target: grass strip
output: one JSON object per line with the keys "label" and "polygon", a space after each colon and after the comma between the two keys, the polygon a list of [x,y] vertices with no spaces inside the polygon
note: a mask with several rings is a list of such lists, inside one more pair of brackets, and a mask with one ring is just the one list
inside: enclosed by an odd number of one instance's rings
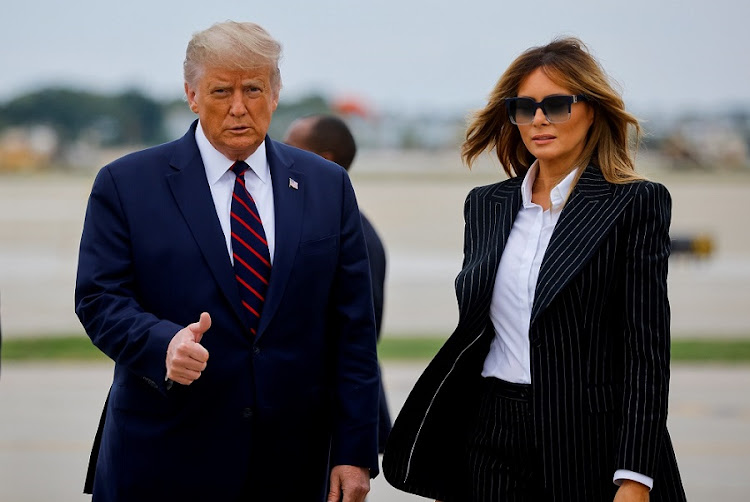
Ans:
{"label": "grass strip", "polygon": [[750,364],[750,337],[745,338],[729,339],[673,339],[671,353],[672,361],[677,362],[689,362],[706,363],[711,362],[737,364]]}
{"label": "grass strip", "polygon": [[[5,339],[2,344],[2,360],[7,361],[104,361],[108,359],[83,335],[37,337]],[[672,362],[739,364],[750,364],[750,335],[743,338],[718,339],[707,338],[677,338],[672,340]],[[384,334],[378,346],[378,353],[381,360],[394,361],[429,360],[435,355],[444,342],[444,338],[432,336],[406,336]]]}
{"label": "grass strip", "polygon": [[109,359],[84,335],[36,337],[5,339],[2,343],[2,361],[105,361]]}

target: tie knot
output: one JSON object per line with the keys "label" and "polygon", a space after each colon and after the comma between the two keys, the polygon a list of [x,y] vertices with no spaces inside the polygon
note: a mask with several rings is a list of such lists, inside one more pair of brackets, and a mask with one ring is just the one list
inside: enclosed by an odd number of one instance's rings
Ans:
{"label": "tie knot", "polygon": [[249,169],[249,165],[243,161],[237,161],[232,165],[230,169],[235,173],[237,177],[243,176],[245,172]]}

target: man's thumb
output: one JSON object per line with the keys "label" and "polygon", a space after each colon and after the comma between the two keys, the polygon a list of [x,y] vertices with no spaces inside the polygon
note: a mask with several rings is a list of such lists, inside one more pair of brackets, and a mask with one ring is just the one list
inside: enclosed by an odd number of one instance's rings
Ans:
{"label": "man's thumb", "polygon": [[188,327],[193,334],[195,343],[199,343],[201,340],[203,335],[211,326],[211,316],[206,312],[201,313],[201,314],[198,322],[190,324]]}

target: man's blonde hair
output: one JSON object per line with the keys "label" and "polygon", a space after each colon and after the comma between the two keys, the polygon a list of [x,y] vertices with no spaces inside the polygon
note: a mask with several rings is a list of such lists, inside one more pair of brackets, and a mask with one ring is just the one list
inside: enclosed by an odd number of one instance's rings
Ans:
{"label": "man's blonde hair", "polygon": [[187,47],[185,60],[183,65],[185,82],[192,87],[196,86],[205,68],[214,67],[244,70],[255,69],[266,66],[271,69],[271,84],[277,97],[281,87],[281,77],[278,65],[282,49],[280,44],[263,28],[255,23],[227,21],[213,25],[207,29],[194,34]]}

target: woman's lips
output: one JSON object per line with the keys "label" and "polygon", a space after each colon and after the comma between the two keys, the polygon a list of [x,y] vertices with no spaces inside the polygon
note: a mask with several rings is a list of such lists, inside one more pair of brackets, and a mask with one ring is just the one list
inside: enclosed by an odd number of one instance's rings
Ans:
{"label": "woman's lips", "polygon": [[532,140],[535,144],[540,145],[546,144],[551,142],[556,139],[556,137],[552,135],[545,134],[542,134],[538,135],[533,135]]}

